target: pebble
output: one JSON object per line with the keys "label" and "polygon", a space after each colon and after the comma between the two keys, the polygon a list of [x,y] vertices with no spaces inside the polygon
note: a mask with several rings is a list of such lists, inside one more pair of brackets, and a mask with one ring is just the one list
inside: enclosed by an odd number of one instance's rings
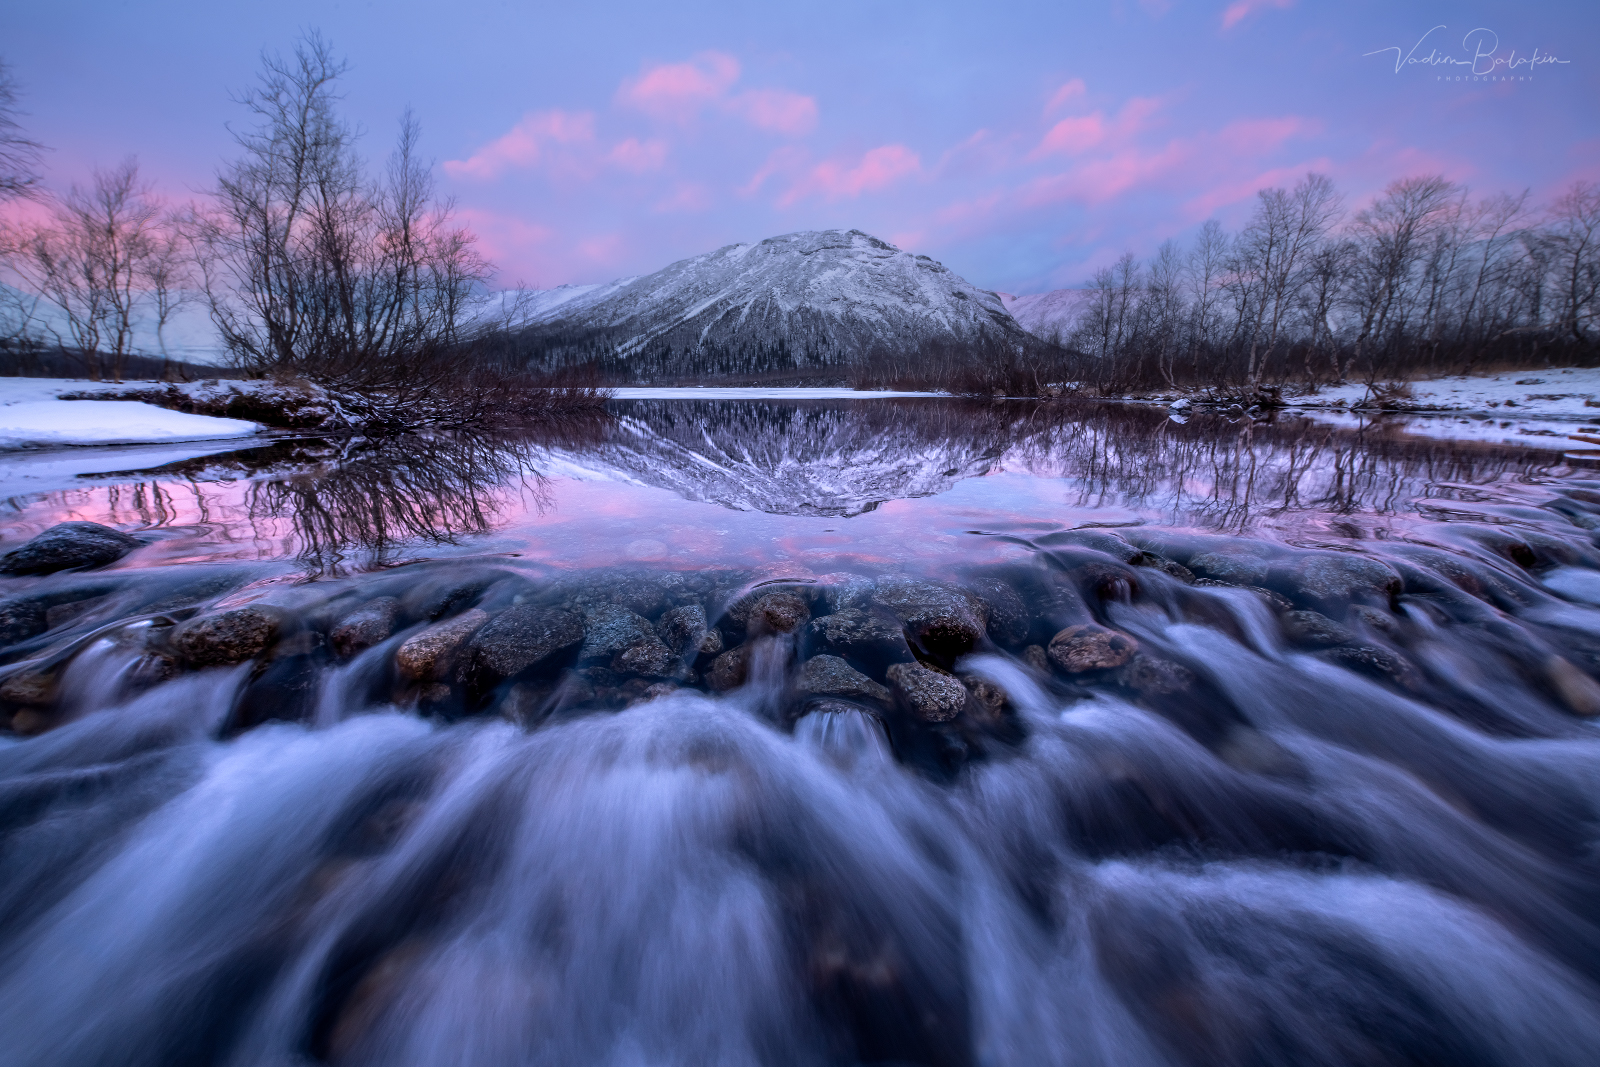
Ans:
{"label": "pebble", "polygon": [[1092,624],[1084,624],[1064,628],[1052,638],[1048,651],[1049,659],[1064,671],[1074,673],[1115,668],[1124,665],[1138,649],[1138,642],[1131,636]]}

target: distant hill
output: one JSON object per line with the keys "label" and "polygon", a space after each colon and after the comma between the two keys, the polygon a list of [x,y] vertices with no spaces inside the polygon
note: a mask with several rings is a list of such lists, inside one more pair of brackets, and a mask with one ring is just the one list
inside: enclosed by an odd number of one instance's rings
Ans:
{"label": "distant hill", "polygon": [[997,293],[1005,307],[1022,328],[1034,336],[1050,341],[1065,341],[1094,300],[1094,291],[1083,289],[1063,289],[1036,294],[1017,296],[1007,293]]}
{"label": "distant hill", "polygon": [[621,363],[647,363],[660,370],[710,373],[778,367],[837,366],[871,358],[874,353],[904,355],[940,346],[977,351],[1000,344],[1012,349],[1032,341],[996,293],[976,287],[931,258],[903,251],[858,229],[796,233],[724,248],[674,263],[650,275],[593,286],[569,286],[522,294],[519,343],[556,363],[605,358]]}

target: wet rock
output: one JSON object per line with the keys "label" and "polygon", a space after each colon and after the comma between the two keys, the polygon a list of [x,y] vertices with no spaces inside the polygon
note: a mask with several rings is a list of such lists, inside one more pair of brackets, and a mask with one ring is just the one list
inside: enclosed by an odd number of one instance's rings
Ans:
{"label": "wet rock", "polygon": [[1023,650],[1022,659],[1027,665],[1040,672],[1049,673],[1051,668],[1049,657],[1044,647],[1037,645],[1029,645]]}
{"label": "wet rock", "polygon": [[960,680],[974,699],[976,707],[981,710],[990,722],[996,721],[1002,717],[1009,698],[1006,692],[999,686],[979,676],[969,674],[958,676]]}
{"label": "wet rock", "polygon": [[636,674],[649,678],[665,678],[674,674],[680,665],[680,658],[660,639],[653,636],[615,654],[612,663],[613,669],[619,672]]}
{"label": "wet rock", "polygon": [[842,658],[831,655],[819,655],[806,660],[798,674],[795,686],[800,692],[813,695],[851,697],[887,702],[890,697],[889,690],[852,667]]}
{"label": "wet rock", "polygon": [[1190,557],[1187,568],[1198,577],[1231,585],[1261,586],[1266,580],[1269,572],[1268,560],[1250,554],[1219,551],[1211,551]]}
{"label": "wet rock", "polygon": [[329,642],[335,653],[342,658],[349,658],[388,639],[394,632],[400,609],[399,599],[389,596],[375,598],[342,618],[329,632]]}
{"label": "wet rock", "polygon": [[902,628],[859,609],[850,608],[812,620],[807,629],[812,640],[835,654],[870,663],[907,661],[912,658]]}
{"label": "wet rock", "polygon": [[610,603],[639,615],[647,617],[657,615],[670,604],[669,597],[661,582],[639,575],[623,575],[610,578],[607,583],[607,592]]}
{"label": "wet rock", "polygon": [[276,610],[259,607],[243,607],[194,618],[176,628],[171,637],[171,644],[189,664],[201,667],[239,663],[254,657],[266,649],[276,635],[280,620]]}
{"label": "wet rock", "polygon": [[1190,568],[1158,554],[1143,551],[1140,556],[1132,561],[1134,565],[1158,570],[1186,584],[1195,584],[1196,576]]}
{"label": "wet rock", "polygon": [[0,701],[20,705],[36,707],[48,707],[54,703],[57,692],[56,676],[51,672],[25,670],[8,676],[0,683]]}
{"label": "wet rock", "polygon": [[1552,655],[1545,663],[1545,675],[1567,709],[1577,715],[1587,717],[1600,716],[1600,683],[1564,658]]}
{"label": "wet rock", "polygon": [[30,597],[15,597],[0,602],[0,647],[11,645],[45,632],[47,628],[47,603],[42,598]]}
{"label": "wet rock", "polygon": [[1049,548],[1064,547],[1082,548],[1102,553],[1124,563],[1132,562],[1142,551],[1123,538],[1106,530],[1078,529],[1047,534],[1035,540],[1036,545]]}
{"label": "wet rock", "polygon": [[838,572],[819,576],[819,596],[824,607],[831,613],[864,608],[870,603],[875,589],[875,583],[869,578],[844,572]]}
{"label": "wet rock", "polygon": [[971,651],[986,634],[986,620],[984,610],[978,598],[964,591],[901,576],[886,576],[876,582],[875,601],[890,611],[925,650],[938,657],[952,659]]}
{"label": "wet rock", "polygon": [[314,714],[323,660],[312,650],[285,655],[281,644],[265,669],[246,686],[233,710],[226,733],[233,735],[271,721],[290,722],[306,721]]}
{"label": "wet rock", "polygon": [[1349,553],[1332,552],[1314,555],[1295,566],[1279,585],[1292,599],[1340,614],[1352,602],[1380,603],[1387,606],[1401,592],[1403,584],[1398,573],[1387,565],[1371,558]]}
{"label": "wet rock", "polygon": [[995,578],[980,577],[970,580],[970,587],[980,600],[986,620],[987,633],[998,643],[1007,646],[1014,646],[1027,639],[1031,626],[1030,612],[1020,596],[1008,583]]}
{"label": "wet rock", "polygon": [[746,619],[746,626],[752,634],[773,633],[794,633],[810,619],[809,607],[803,598],[793,592],[781,591],[765,594],[753,604]]}
{"label": "wet rock", "polygon": [[129,673],[129,682],[137,688],[147,688],[175,678],[183,672],[181,666],[174,657],[157,651],[150,651],[138,658]]}
{"label": "wet rock", "polygon": [[503,572],[479,573],[463,576],[452,574],[420,576],[419,582],[401,597],[401,613],[408,619],[433,621],[455,614],[468,604],[473,604],[498,580],[503,579]]}
{"label": "wet rock", "polygon": [[1352,632],[1321,613],[1307,610],[1286,612],[1282,618],[1284,636],[1291,644],[1306,648],[1323,648],[1354,643],[1356,639]]}
{"label": "wet rock", "polygon": [[109,527],[94,522],[67,522],[58,524],[41,533],[0,559],[0,573],[18,575],[49,574],[68,569],[83,569],[105,566],[121,558],[129,552],[143,545],[142,541]]}
{"label": "wet rock", "polygon": [[1415,668],[1404,658],[1390,650],[1374,646],[1355,646],[1332,648],[1315,654],[1319,659],[1381,679],[1394,682],[1407,689],[1414,690],[1420,688],[1421,678]]}
{"label": "wet rock", "polygon": [[1237,770],[1279,778],[1302,778],[1306,769],[1299,758],[1272,738],[1244,724],[1235,724],[1214,751],[1217,757]]}
{"label": "wet rock", "polygon": [[45,613],[46,629],[53,630],[70,623],[74,620],[106,604],[111,599],[107,596],[99,596],[59,603],[48,608]]}
{"label": "wet rock", "polygon": [[737,688],[745,682],[748,671],[748,645],[740,645],[719,655],[705,672],[705,682],[713,691],[724,692]]}
{"label": "wet rock", "polygon": [[646,687],[640,698],[641,704],[665,698],[679,691],[679,687],[669,682],[656,682]]}
{"label": "wet rock", "polygon": [[10,717],[10,729],[15,733],[22,736],[35,736],[44,732],[55,725],[55,716],[50,712],[43,709],[24,707]]}
{"label": "wet rock", "polygon": [[585,635],[579,657],[582,661],[609,660],[623,650],[648,642],[659,641],[655,629],[648,620],[628,609],[612,605],[599,605],[587,609],[584,614]]}
{"label": "wet rock", "polygon": [[1395,618],[1386,611],[1363,605],[1355,605],[1350,608],[1346,618],[1352,621],[1384,634],[1394,634],[1398,628]]}
{"label": "wet rock", "polygon": [[1048,651],[1049,659],[1059,668],[1069,673],[1078,673],[1115,668],[1127,663],[1138,649],[1138,642],[1131,636],[1093,624],[1084,624],[1064,628],[1052,638]]}
{"label": "wet rock", "polygon": [[692,654],[717,654],[723,650],[723,639],[720,631],[709,626],[704,606],[697,603],[671,609],[663,614],[655,626],[662,639],[673,652],[680,656]]}
{"label": "wet rock", "polygon": [[1082,593],[1093,600],[1128,602],[1139,589],[1138,579],[1133,569],[1123,565],[1099,561],[1090,561],[1071,568],[1067,573]]}
{"label": "wet rock", "polygon": [[944,722],[952,720],[960,714],[966,704],[967,690],[957,678],[917,663],[898,663],[889,668],[888,677],[893,688],[917,717],[927,722]]}
{"label": "wet rock", "polygon": [[1262,586],[1246,585],[1207,578],[1197,578],[1192,584],[1197,588],[1239,589],[1250,593],[1265,601],[1269,607],[1278,612],[1286,612],[1294,609],[1296,605],[1289,599],[1280,593]]}
{"label": "wet rock", "polygon": [[1142,651],[1138,651],[1116,671],[1117,683],[1143,697],[1167,696],[1192,691],[1198,686],[1199,680],[1193,672],[1181,664],[1154,656]]}
{"label": "wet rock", "polygon": [[436,624],[406,640],[396,652],[396,667],[402,677],[414,681],[441,682],[451,675],[463,648],[476,631],[490,619],[488,613],[479,608],[473,608],[453,618]]}
{"label": "wet rock", "polygon": [[472,635],[467,647],[473,672],[481,680],[498,680],[512,677],[542,664],[585,639],[583,621],[577,614],[562,609],[523,603],[511,607],[495,616]]}

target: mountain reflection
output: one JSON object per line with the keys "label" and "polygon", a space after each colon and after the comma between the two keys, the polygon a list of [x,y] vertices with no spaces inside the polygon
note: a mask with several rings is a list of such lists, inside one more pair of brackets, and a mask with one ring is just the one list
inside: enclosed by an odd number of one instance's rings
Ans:
{"label": "mountain reflection", "polygon": [[1537,475],[1562,465],[1556,453],[1509,446],[1403,437],[1382,425],[1356,431],[1289,415],[1268,423],[1205,417],[1180,425],[1162,409],[1138,405],[882,400],[866,402],[629,402],[605,440],[568,459],[728,508],[782,514],[851,516],[873,510],[886,501],[937,495],[964,479],[1011,471],[1064,480],[1076,508],[1125,507],[1209,526],[1241,528],[1258,518],[1287,511],[1395,513],[1419,497],[1451,494],[1453,485],[1485,484],[1508,475]]}
{"label": "mountain reflection", "polygon": [[[236,558],[295,558],[311,573],[335,572],[357,557],[361,566],[382,566],[407,546],[447,544],[545,512],[584,524],[578,536],[594,551],[622,529],[605,509],[639,522],[708,523],[636,489],[666,489],[682,500],[767,515],[851,518],[891,501],[938,497],[969,479],[996,476],[979,520],[955,497],[909,519],[906,535],[1017,520],[1026,526],[1160,521],[1242,531],[1263,521],[1355,531],[1344,516],[1416,513],[1434,501],[1471,500],[1478,486],[1537,478],[1563,464],[1553,451],[1401,436],[1380,426],[1358,431],[1287,416],[1265,423],[1205,416],[1180,425],[1162,409],[1133,405],[917,400],[892,401],[632,401],[615,403],[615,417],[550,435],[517,437],[444,434],[375,440],[298,439],[143,470],[85,477],[86,489],[53,494],[31,507],[30,523],[86,518],[130,526],[204,530],[205,552],[176,537],[166,559],[215,557],[219,549]],[[590,483],[584,495],[560,476]]]}

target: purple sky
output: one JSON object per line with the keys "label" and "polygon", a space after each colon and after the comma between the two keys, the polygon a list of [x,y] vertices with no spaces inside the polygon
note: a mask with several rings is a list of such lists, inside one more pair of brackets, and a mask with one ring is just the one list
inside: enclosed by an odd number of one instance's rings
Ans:
{"label": "purple sky", "polygon": [[[1540,199],[1578,178],[1600,179],[1600,3],[1438,4],[1237,0],[1021,4],[821,2],[798,5],[329,2],[111,4],[57,0],[8,11],[0,49],[24,87],[29,132],[51,146],[49,179],[61,186],[136,152],[146,176],[177,198],[201,190],[230,146],[223,123],[243,117],[228,95],[251,81],[261,48],[288,49],[300,27],[318,26],[351,61],[346,108],[367,129],[366,150],[385,155],[401,108],[415,107],[442,184],[502,271],[502,282],[548,286],[638,274],[719,246],[807,228],[856,227],[940,260],[978,285],[1021,293],[1075,285],[1127,248],[1144,255],[1214,215],[1233,226],[1246,215],[1253,192],[1315,168],[1330,174],[1356,205],[1398,176],[1437,171],[1483,192],[1529,188]],[[1496,80],[1472,80],[1468,65],[1533,57],[1565,61],[1495,68]],[[1395,67],[1398,55],[1460,61]]]}

